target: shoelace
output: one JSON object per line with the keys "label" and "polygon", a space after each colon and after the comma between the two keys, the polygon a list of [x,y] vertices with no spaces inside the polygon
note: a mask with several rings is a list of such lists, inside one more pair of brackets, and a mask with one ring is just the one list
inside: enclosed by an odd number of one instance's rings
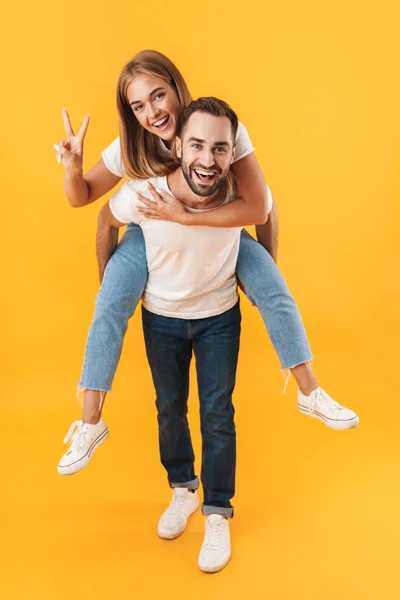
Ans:
{"label": "shoelace", "polygon": [[185,500],[186,496],[182,495],[178,495],[174,492],[172,500],[167,510],[167,512],[171,513],[180,512],[183,507]]}
{"label": "shoelace", "polygon": [[217,523],[210,524],[207,520],[206,525],[205,545],[213,548],[219,546],[219,543],[224,524],[222,520]]}
{"label": "shoelace", "polygon": [[321,388],[317,388],[311,395],[310,412],[315,412],[318,408],[318,401],[324,402],[329,412],[333,414],[338,414],[339,410],[343,408],[339,403],[335,401],[325,392]]}
{"label": "shoelace", "polygon": [[84,447],[85,443],[86,433],[87,435],[87,429],[82,421],[74,421],[70,427],[66,436],[63,443],[68,444],[70,441],[70,446],[80,448]]}

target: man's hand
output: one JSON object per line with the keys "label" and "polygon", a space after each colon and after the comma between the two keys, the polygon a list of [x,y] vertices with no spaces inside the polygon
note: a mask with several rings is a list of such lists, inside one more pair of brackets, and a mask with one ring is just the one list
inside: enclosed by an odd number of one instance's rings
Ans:
{"label": "man's hand", "polygon": [[154,201],[149,200],[138,192],[137,195],[139,199],[147,207],[137,207],[137,210],[141,212],[146,218],[169,221],[186,225],[187,212],[183,204],[177,199],[164,191],[157,192],[150,182],[148,187]]}
{"label": "man's hand", "polygon": [[263,225],[256,225],[256,233],[258,241],[269,253],[275,262],[277,263],[278,240],[279,234],[279,229],[276,204],[274,200],[272,209],[269,215],[268,221]]}

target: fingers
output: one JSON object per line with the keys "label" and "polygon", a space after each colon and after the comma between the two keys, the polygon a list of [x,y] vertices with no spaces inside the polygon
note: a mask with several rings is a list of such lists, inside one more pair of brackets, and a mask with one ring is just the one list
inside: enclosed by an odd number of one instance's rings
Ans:
{"label": "fingers", "polygon": [[60,163],[61,161],[61,156],[59,152],[60,148],[60,146],[56,144],[54,144],[53,147],[57,152],[57,163]]}
{"label": "fingers", "polygon": [[153,185],[149,182],[148,184],[148,188],[150,192],[156,203],[159,203],[163,201],[161,197],[160,193],[157,192]]}
{"label": "fingers", "polygon": [[54,148],[57,152],[57,163],[60,163],[64,157],[69,156],[67,155],[71,154],[68,148],[67,149],[68,142],[64,140],[63,140],[58,143],[53,145]]}
{"label": "fingers", "polygon": [[160,189],[159,194],[164,201],[168,203],[172,203],[177,202],[179,201],[173,196],[167,192],[163,190],[161,190]]}
{"label": "fingers", "polygon": [[[155,190],[153,187],[152,197],[153,195],[154,200],[150,200],[144,196],[139,192],[136,193],[140,201],[148,207],[152,209],[153,210],[157,210],[158,212],[163,210],[165,206],[165,203],[159,195]],[[149,190],[150,192],[150,188],[149,186]]]}
{"label": "fingers", "polygon": [[137,196],[141,202],[150,208],[153,206],[154,206],[154,201],[152,201],[145,197],[139,192],[137,192]]}
{"label": "fingers", "polygon": [[86,114],[84,118],[80,129],[78,133],[78,137],[82,143],[83,141],[87,131],[90,119],[90,113]]}
{"label": "fingers", "polygon": [[162,217],[159,216],[157,212],[151,209],[138,207],[137,209],[144,217],[152,219],[162,220]]}
{"label": "fingers", "polygon": [[67,109],[64,106],[62,109],[62,116],[66,133],[68,137],[74,136],[74,134]]}
{"label": "fingers", "polygon": [[53,145],[54,148],[57,152],[57,163],[60,163],[62,159],[62,157],[64,153],[65,147],[65,143],[67,143],[63,140],[58,143]]}

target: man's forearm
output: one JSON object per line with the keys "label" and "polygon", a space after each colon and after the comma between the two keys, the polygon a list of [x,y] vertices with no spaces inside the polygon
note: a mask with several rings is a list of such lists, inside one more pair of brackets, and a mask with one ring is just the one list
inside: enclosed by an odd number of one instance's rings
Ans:
{"label": "man's forearm", "polygon": [[267,222],[261,225],[256,225],[256,230],[257,238],[259,242],[269,253],[275,262],[277,262],[278,239],[279,231],[276,203],[274,202],[270,213]]}
{"label": "man's forearm", "polygon": [[118,228],[114,227],[107,223],[101,211],[98,218],[98,224],[96,240],[96,252],[98,264],[98,268],[100,283],[102,282],[106,266],[117,246],[118,242]]}

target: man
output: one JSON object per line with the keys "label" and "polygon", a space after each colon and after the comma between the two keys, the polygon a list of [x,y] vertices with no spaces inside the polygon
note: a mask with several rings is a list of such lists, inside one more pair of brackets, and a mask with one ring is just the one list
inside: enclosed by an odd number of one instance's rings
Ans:
{"label": "man", "polygon": [[[162,538],[172,539],[183,533],[189,516],[197,509],[199,502],[197,495],[198,481],[194,469],[194,456],[187,419],[190,357],[195,353],[199,393],[202,440],[202,463],[201,476],[204,493],[203,513],[206,517],[206,533],[199,557],[199,566],[204,571],[217,572],[226,565],[230,556],[230,540],[228,518],[233,516],[232,499],[235,489],[236,441],[232,395],[235,383],[240,333],[240,314],[235,272],[241,228],[229,228],[185,227],[173,222],[147,219],[141,215],[140,190],[144,189],[143,182],[129,180],[112,198],[103,210],[103,217],[111,227],[119,227],[134,221],[142,227],[145,239],[149,274],[143,302],[143,322],[147,354],[157,395],[160,453],[173,493],[172,502],[159,521],[158,532]],[[229,201],[233,194],[230,166],[234,158],[237,117],[227,104],[214,98],[199,98],[184,111],[176,151],[182,166],[166,177],[149,180],[156,190],[166,191],[182,200],[188,210],[212,210]]]}

